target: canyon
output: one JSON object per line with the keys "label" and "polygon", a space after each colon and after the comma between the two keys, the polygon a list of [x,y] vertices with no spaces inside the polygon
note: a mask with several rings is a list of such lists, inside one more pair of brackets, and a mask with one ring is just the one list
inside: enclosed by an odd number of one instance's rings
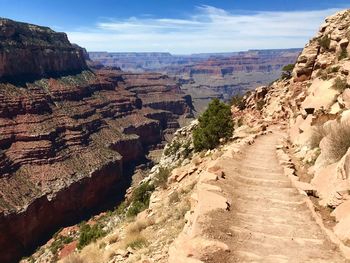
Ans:
{"label": "canyon", "polygon": [[0,18],[0,193],[0,262],[14,262],[51,235],[60,227],[75,222],[83,216],[102,204],[111,193],[115,196],[122,196],[122,181],[128,179],[123,171],[129,165],[140,162],[152,148],[158,147],[187,119],[192,117],[191,97],[183,93],[176,82],[164,74],[154,73],[126,73],[117,68],[103,68],[93,71],[88,66],[89,60],[84,49],[70,43],[65,33],[58,33],[48,28]]}
{"label": "canyon", "polygon": [[237,94],[244,94],[248,91],[262,85],[267,85],[280,77],[283,66],[295,63],[297,57],[302,49],[294,48],[296,49],[266,50],[251,50],[243,52],[221,53],[196,54],[190,55],[173,55],[169,53],[119,53],[97,52],[89,52],[91,59],[97,63],[107,66],[116,66],[121,68],[126,71],[135,72],[144,72],[151,71],[166,74],[176,79],[185,93],[192,96],[197,116],[204,111],[208,103],[214,98],[219,98],[225,101],[229,101],[231,97]]}

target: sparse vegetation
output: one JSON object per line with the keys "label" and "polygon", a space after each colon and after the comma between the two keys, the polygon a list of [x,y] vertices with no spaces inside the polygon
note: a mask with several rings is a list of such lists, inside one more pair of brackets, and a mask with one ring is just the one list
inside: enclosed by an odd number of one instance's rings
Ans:
{"label": "sparse vegetation", "polygon": [[328,50],[330,47],[331,39],[327,36],[326,36],[322,37],[322,38],[318,40],[318,42],[322,48],[325,48],[323,49]]}
{"label": "sparse vegetation", "polygon": [[281,78],[283,79],[287,79],[291,78],[293,69],[294,69],[295,65],[296,64],[287,64],[289,65],[285,65],[282,69],[282,73]]}
{"label": "sparse vegetation", "polygon": [[164,189],[165,189],[167,185],[167,181],[170,174],[170,170],[168,168],[160,167],[159,170],[154,179],[154,183],[156,187],[160,187]]}
{"label": "sparse vegetation", "polygon": [[326,152],[325,154],[330,162],[335,162],[340,160],[346,153],[350,146],[350,124],[348,123],[338,123],[335,125],[333,125],[328,134],[326,144],[327,142],[327,147],[325,147]]}
{"label": "sparse vegetation", "polygon": [[60,249],[62,249],[65,244],[68,244],[73,241],[73,239],[72,237],[68,237],[60,235],[57,235],[52,243],[50,247],[50,251],[55,255]]}
{"label": "sparse vegetation", "polygon": [[147,244],[147,240],[141,236],[137,238],[136,238],[128,243],[127,244],[126,246],[131,248],[134,249],[139,249],[146,246]]}
{"label": "sparse vegetation", "polygon": [[212,149],[216,147],[220,142],[220,138],[228,139],[232,135],[233,129],[233,125],[230,106],[226,104],[219,101],[219,99],[214,99],[209,105],[207,110],[199,117],[199,126],[194,130],[193,134],[193,138],[195,151],[199,151],[203,150]]}
{"label": "sparse vegetation", "polygon": [[126,213],[127,217],[131,217],[135,216],[142,211],[148,208],[151,194],[155,189],[154,185],[149,182],[145,182],[141,184],[133,191],[131,199],[132,200],[130,205]]}
{"label": "sparse vegetation", "polygon": [[346,80],[339,77],[337,77],[334,82],[333,86],[333,90],[334,89],[338,91],[342,92],[347,88],[349,88],[349,85],[348,85]]}
{"label": "sparse vegetation", "polygon": [[256,109],[260,111],[262,110],[265,104],[264,100],[260,100],[256,102]]}
{"label": "sparse vegetation", "polygon": [[90,225],[85,223],[80,227],[80,234],[78,243],[77,248],[80,249],[81,249],[92,242],[96,241],[97,239],[102,237],[106,235],[107,233],[101,228],[103,228],[102,225],[97,223],[91,226]]}
{"label": "sparse vegetation", "polygon": [[339,71],[340,67],[338,66],[333,66],[335,67],[330,67],[328,70],[329,73],[337,73]]}
{"label": "sparse vegetation", "polygon": [[167,156],[172,155],[179,151],[180,147],[181,149],[181,144],[180,142],[175,140],[176,141],[171,142],[167,148],[165,149],[164,154]]}
{"label": "sparse vegetation", "polygon": [[310,138],[309,145],[311,149],[313,149],[319,147],[319,145],[322,139],[327,135],[326,131],[323,127],[322,125],[318,126],[314,126],[312,129],[312,134]]}
{"label": "sparse vegetation", "polygon": [[325,70],[320,69],[317,73],[316,76],[317,77],[321,78],[323,80],[327,80],[328,78],[328,72]]}
{"label": "sparse vegetation", "polygon": [[230,105],[235,106],[240,110],[244,110],[245,108],[245,104],[243,99],[243,95],[237,94],[233,96],[230,101]]}
{"label": "sparse vegetation", "polygon": [[342,60],[348,58],[348,54],[347,49],[342,49],[341,52],[338,57],[338,60]]}

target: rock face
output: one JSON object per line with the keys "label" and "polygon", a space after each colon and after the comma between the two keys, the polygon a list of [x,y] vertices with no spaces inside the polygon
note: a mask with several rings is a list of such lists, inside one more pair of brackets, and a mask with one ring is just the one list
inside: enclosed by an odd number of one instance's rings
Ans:
{"label": "rock face", "polygon": [[184,117],[191,117],[191,98],[183,94],[175,82],[165,75],[152,73],[138,74],[125,73],[117,69],[101,69],[94,72],[87,70],[83,50],[69,43],[65,34],[54,32],[50,29],[1,19],[0,90],[0,243],[1,249],[0,262],[12,262],[56,230],[62,225],[72,222],[100,204],[112,189],[118,189],[118,183],[123,177],[123,168],[127,163],[138,160],[145,155],[147,148],[162,141],[179,126],[178,119]]}
{"label": "rock face", "polygon": [[48,28],[24,23],[20,23],[10,20],[0,18],[0,80],[15,81],[27,80],[31,78],[35,79],[46,76],[56,76],[58,75],[78,72],[87,68],[82,49],[79,47],[71,44],[68,40],[66,34],[55,32]]}

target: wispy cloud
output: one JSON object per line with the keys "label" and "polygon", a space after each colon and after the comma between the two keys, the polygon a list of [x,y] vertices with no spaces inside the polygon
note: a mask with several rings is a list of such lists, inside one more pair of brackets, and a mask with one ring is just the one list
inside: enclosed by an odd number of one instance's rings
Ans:
{"label": "wispy cloud", "polygon": [[225,10],[205,5],[197,7],[193,15],[185,19],[163,18],[153,18],[148,16],[136,17],[120,20],[111,20],[97,23],[94,28],[82,29],[67,33],[70,40],[90,50],[117,51],[165,51],[175,53],[224,52],[261,48],[275,48],[302,47],[316,32],[325,17],[339,11],[339,9],[332,9],[309,11],[277,12],[254,12],[242,14],[233,13]]}

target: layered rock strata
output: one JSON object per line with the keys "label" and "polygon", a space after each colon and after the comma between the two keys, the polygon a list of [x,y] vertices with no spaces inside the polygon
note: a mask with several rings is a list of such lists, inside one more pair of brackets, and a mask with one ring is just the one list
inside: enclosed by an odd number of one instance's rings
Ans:
{"label": "layered rock strata", "polygon": [[[55,33],[51,29],[1,19],[1,38],[0,45],[3,50],[0,69],[1,82],[0,87],[0,228],[1,262],[11,262],[15,260],[61,226],[75,221],[87,212],[99,206],[112,189],[116,189],[123,175],[123,167],[127,162],[137,161],[145,156],[148,147],[161,142],[166,134],[171,133],[179,125],[177,121],[180,117],[191,117],[191,107],[188,96],[182,93],[173,80],[161,74],[127,74],[117,69],[101,69],[94,72],[87,70],[83,50],[69,43],[65,34]],[[21,68],[16,61],[23,61]]]}

